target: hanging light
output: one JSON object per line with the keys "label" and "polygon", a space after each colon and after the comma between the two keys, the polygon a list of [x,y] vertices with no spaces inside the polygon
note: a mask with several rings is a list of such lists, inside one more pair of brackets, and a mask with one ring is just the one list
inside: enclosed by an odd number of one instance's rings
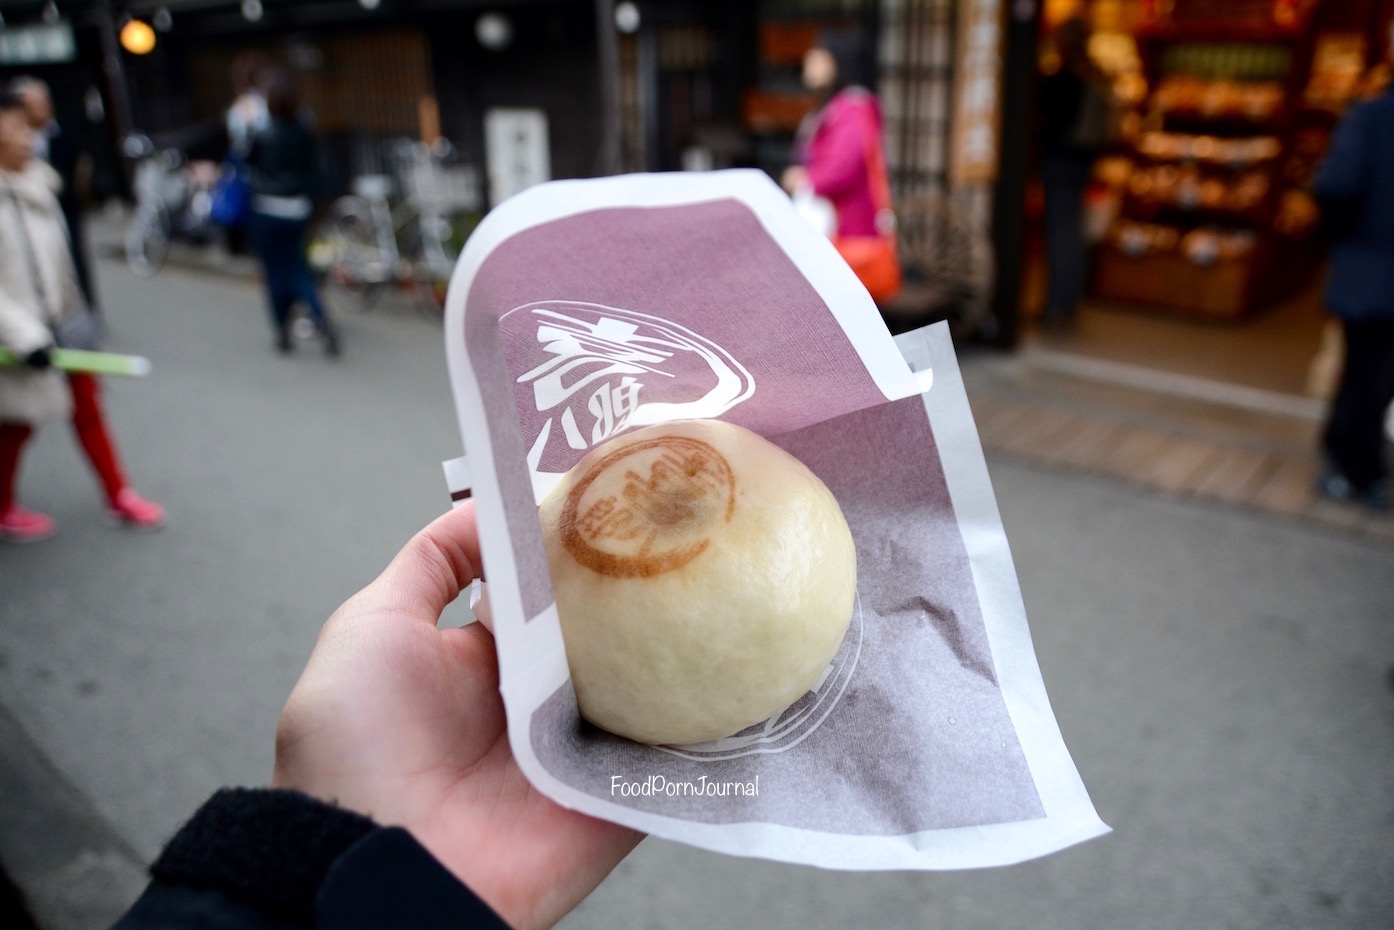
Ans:
{"label": "hanging light", "polygon": [[243,0],[241,7],[241,11],[244,18],[250,22],[257,22],[261,20],[263,15],[264,9],[261,0]]}
{"label": "hanging light", "polygon": [[640,12],[637,5],[629,0],[616,4],[614,12],[616,27],[621,33],[632,34],[638,31],[641,20]]}
{"label": "hanging light", "polygon": [[168,32],[172,27],[172,15],[167,7],[160,7],[156,12],[152,18],[152,24],[157,31],[162,32]]}
{"label": "hanging light", "polygon": [[372,11],[378,9],[381,4],[381,0],[358,0],[360,7],[368,11]]}
{"label": "hanging light", "polygon": [[490,12],[482,15],[476,20],[475,29],[476,38],[483,47],[492,51],[498,51],[504,49],[511,43],[513,36],[513,23],[506,15],[495,12]]}
{"label": "hanging light", "polygon": [[131,18],[120,29],[119,40],[122,48],[134,55],[145,55],[152,51],[156,43],[156,34],[150,25],[142,20]]}

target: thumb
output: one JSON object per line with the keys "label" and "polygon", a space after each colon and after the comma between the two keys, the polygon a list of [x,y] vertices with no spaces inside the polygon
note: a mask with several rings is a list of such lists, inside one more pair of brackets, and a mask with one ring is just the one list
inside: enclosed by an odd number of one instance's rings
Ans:
{"label": "thumb", "polygon": [[408,614],[434,626],[443,611],[478,575],[480,562],[478,533],[473,502],[468,501],[438,518],[418,533],[408,542],[376,580],[359,594],[357,606]]}

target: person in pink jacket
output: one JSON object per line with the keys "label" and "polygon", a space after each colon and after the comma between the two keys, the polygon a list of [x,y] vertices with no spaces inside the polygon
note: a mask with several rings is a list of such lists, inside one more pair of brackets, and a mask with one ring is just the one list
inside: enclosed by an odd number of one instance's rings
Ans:
{"label": "person in pink jacket", "polygon": [[895,259],[894,222],[881,142],[882,118],[876,96],[861,83],[864,66],[863,44],[857,32],[842,31],[825,33],[804,58],[803,83],[818,96],[821,105],[801,126],[794,144],[794,164],[784,173],[783,184],[790,193],[809,192],[831,203],[836,216],[833,241],[876,300],[887,300],[899,286],[899,266]]}

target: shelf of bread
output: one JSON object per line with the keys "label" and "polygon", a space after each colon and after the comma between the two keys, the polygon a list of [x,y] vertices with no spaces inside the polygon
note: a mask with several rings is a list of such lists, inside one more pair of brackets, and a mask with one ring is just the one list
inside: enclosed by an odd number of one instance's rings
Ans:
{"label": "shelf of bread", "polygon": [[1150,303],[1178,313],[1219,319],[1245,317],[1273,295],[1273,282],[1305,264],[1306,242],[1318,224],[1316,205],[1305,189],[1327,143],[1327,132],[1304,115],[1314,100],[1337,96],[1348,86],[1349,50],[1333,45],[1327,57],[1339,78],[1318,79],[1303,97],[1309,43],[1300,34],[1317,5],[1306,0],[1143,0],[1143,18],[1136,34],[1150,87],[1137,103],[1133,118],[1138,130],[1119,149],[1096,164],[1095,175],[1109,222],[1094,225],[1100,232],[1093,290],[1098,297]]}
{"label": "shelf of bread", "polygon": [[1241,169],[1277,160],[1283,151],[1282,141],[1277,135],[1262,135],[1239,138],[1226,138],[1208,134],[1155,131],[1148,131],[1140,136],[1135,148],[1136,154],[1150,160],[1165,162],[1193,161],[1205,164]]}
{"label": "shelf of bread", "polygon": [[1268,124],[1282,116],[1286,95],[1282,81],[1270,80],[1249,81],[1222,79],[1207,79],[1185,74],[1174,74],[1163,79],[1152,93],[1150,104],[1153,111],[1167,117]]}
{"label": "shelf of bread", "polygon": [[1135,172],[1130,179],[1124,209],[1131,215],[1148,218],[1175,216],[1178,222],[1186,222],[1188,214],[1201,215],[1234,223],[1257,224],[1264,222],[1272,184],[1268,175],[1258,171],[1249,171],[1230,178],[1204,174],[1194,165],[1179,166],[1160,166]]}

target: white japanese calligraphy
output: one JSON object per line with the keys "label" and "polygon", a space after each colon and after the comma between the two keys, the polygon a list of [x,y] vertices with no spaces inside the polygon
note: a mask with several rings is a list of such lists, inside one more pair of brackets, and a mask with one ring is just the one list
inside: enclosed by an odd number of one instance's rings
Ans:
{"label": "white japanese calligraphy", "polygon": [[579,453],[628,428],[677,419],[716,416],[753,394],[754,384],[748,372],[723,349],[681,325],[638,312],[580,302],[548,301],[519,308],[536,321],[534,349],[546,357],[516,378],[519,385],[529,385],[535,410],[547,415],[531,445],[527,460],[536,480],[542,478],[542,462],[549,443],[564,442],[564,447]]}

